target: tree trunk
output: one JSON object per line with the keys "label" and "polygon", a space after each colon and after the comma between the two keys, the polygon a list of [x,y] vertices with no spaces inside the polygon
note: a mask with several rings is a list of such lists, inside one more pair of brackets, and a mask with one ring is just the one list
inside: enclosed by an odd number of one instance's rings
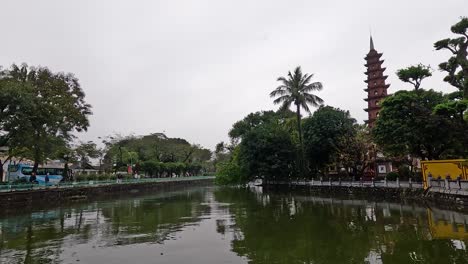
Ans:
{"label": "tree trunk", "polygon": [[[3,164],[2,160],[0,160],[0,178],[1,176],[0,181],[3,181],[3,177],[4,171],[3,167],[4,163]],[[6,161],[5,162],[6,164]]]}
{"label": "tree trunk", "polygon": [[301,122],[300,105],[298,104],[296,104],[297,110],[296,112],[297,116],[297,121],[299,137],[299,145],[300,143],[299,150],[299,171],[300,177],[304,177],[304,171],[305,173],[304,166],[304,155],[303,144],[302,131]]}
{"label": "tree trunk", "polygon": [[33,171],[33,172],[37,174],[38,166],[39,164],[37,160],[35,162],[34,160]]}

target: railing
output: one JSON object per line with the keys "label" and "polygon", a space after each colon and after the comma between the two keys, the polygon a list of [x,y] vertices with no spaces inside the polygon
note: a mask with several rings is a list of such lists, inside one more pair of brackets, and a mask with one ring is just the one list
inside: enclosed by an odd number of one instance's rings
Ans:
{"label": "railing", "polygon": [[272,183],[281,184],[289,184],[305,186],[325,186],[358,187],[374,187],[397,188],[410,188],[419,189],[423,188],[423,183],[419,182],[415,182],[410,180],[408,181],[399,181],[398,179],[395,181],[384,180],[374,181],[370,180],[370,181],[361,180],[355,181],[346,181],[338,180],[334,179],[334,180],[329,179],[323,180],[318,180],[300,180],[288,182],[286,181],[277,181]]}
{"label": "railing", "polygon": [[[280,184],[304,186],[331,186],[354,187],[363,187],[398,188],[421,189],[424,187],[423,182],[415,182],[411,180],[405,181],[401,181],[398,179],[394,181],[390,181],[385,179],[377,181],[373,180],[366,181],[362,180],[356,181],[343,181],[339,179],[321,179],[315,180],[305,180],[283,181],[276,181],[270,183],[276,184]],[[428,181],[428,186],[430,186],[432,190],[437,191],[443,191],[447,190],[468,192],[468,181],[459,179],[455,180],[447,179],[444,180],[440,179],[433,179]]]}
{"label": "railing", "polygon": [[455,180],[437,178],[439,179],[433,179],[429,176],[428,182],[428,186],[435,188],[454,189],[467,189],[468,191],[468,181],[459,179]]}
{"label": "railing", "polygon": [[6,184],[0,185],[0,192],[6,192],[23,191],[30,190],[53,189],[75,188],[84,187],[92,187],[107,186],[119,184],[151,183],[162,182],[192,181],[196,180],[209,179],[214,179],[214,176],[193,176],[189,177],[185,177],[163,178],[151,178],[129,179],[114,180],[96,181],[92,180],[88,181],[70,182],[61,182],[57,184],[49,184],[47,185],[41,184],[24,183],[20,184]]}

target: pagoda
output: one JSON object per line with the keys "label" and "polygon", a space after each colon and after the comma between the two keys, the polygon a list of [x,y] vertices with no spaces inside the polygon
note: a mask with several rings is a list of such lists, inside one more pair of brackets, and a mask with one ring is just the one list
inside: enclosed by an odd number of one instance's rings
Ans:
{"label": "pagoda", "polygon": [[371,35],[370,40],[370,49],[369,53],[365,56],[367,70],[365,73],[367,76],[367,80],[364,81],[367,83],[367,88],[363,90],[367,92],[367,98],[363,99],[368,102],[368,107],[364,109],[368,114],[368,120],[364,121],[368,124],[369,128],[373,128],[376,120],[379,115],[379,112],[381,108],[381,100],[387,96],[387,90],[390,85],[385,82],[388,76],[384,75],[385,68],[382,67],[384,60],[381,60],[382,53],[379,53],[375,50],[373,40]]}

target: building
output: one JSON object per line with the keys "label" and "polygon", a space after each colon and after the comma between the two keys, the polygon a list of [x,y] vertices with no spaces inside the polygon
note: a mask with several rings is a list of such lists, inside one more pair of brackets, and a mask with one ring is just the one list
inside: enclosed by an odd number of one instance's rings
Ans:
{"label": "building", "polygon": [[[365,121],[370,130],[373,128],[381,110],[381,101],[388,96],[387,90],[390,85],[385,83],[388,76],[384,75],[384,72],[386,68],[382,67],[384,60],[381,59],[383,53],[379,53],[375,50],[373,40],[371,35],[370,40],[370,49],[365,58],[367,70],[365,73],[368,76],[364,83],[367,83],[367,88],[363,90],[367,92],[367,98],[364,99],[368,104],[367,108],[363,109],[368,113],[368,119]],[[366,173],[369,177],[382,177],[392,171],[393,171],[392,162],[387,158],[374,146],[368,153],[373,161],[371,166]]]}
{"label": "building", "polygon": [[374,125],[376,120],[379,115],[379,112],[381,108],[380,104],[382,99],[384,99],[387,95],[387,90],[390,85],[385,83],[388,76],[384,75],[385,68],[382,67],[384,60],[381,60],[382,54],[377,52],[374,47],[372,36],[370,38],[370,49],[369,53],[365,56],[367,71],[364,73],[367,75],[367,79],[365,81],[367,84],[367,88],[363,90],[367,92],[367,98],[363,99],[369,104],[365,110],[368,114],[368,119],[365,121],[368,125],[371,130]]}

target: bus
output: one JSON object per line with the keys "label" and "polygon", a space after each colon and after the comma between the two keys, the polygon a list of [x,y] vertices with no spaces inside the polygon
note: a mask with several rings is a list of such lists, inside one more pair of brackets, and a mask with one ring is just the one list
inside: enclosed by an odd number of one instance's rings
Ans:
{"label": "bus", "polygon": [[[45,168],[38,168],[37,170],[36,179],[39,184],[45,184],[45,177],[48,172],[49,174],[49,184],[56,184],[60,182],[63,178],[64,168],[49,167]],[[23,179],[29,182],[29,179],[33,170],[33,166],[25,164],[8,165],[8,181],[14,181]]]}

